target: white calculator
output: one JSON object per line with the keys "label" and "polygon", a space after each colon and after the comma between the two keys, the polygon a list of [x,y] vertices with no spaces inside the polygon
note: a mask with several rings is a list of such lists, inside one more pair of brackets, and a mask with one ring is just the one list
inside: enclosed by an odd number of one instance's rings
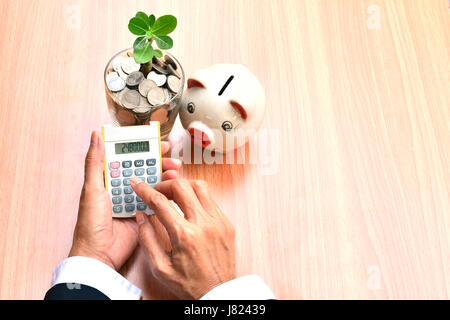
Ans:
{"label": "white calculator", "polygon": [[161,181],[162,174],[161,157],[160,132],[160,126],[158,121],[152,121],[147,125],[116,127],[108,125],[102,126],[102,135],[105,146],[105,186],[111,198],[112,206],[112,216],[118,218],[126,218],[135,216],[136,211],[142,211],[148,214],[153,214],[153,212],[133,190],[130,185],[130,178],[136,177],[147,183],[153,187]]}

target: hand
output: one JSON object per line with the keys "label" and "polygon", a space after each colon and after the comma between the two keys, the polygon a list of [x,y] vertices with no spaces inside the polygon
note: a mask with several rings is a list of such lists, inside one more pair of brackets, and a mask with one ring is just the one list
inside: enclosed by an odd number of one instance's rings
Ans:
{"label": "hand", "polygon": [[[112,205],[109,195],[104,186],[104,169],[105,147],[102,139],[97,132],[93,132],[91,136],[91,143],[86,157],[85,166],[85,180],[81,195],[77,221],[74,233],[73,244],[68,256],[84,256],[97,259],[113,268],[117,270],[125,263],[136,247],[138,240],[138,227],[134,219],[112,219]],[[164,173],[161,179],[165,180],[177,178],[177,171],[182,164],[179,160],[167,158],[163,158],[162,165]],[[169,150],[170,146],[168,142],[162,142],[161,147],[163,155]]]}
{"label": "hand", "polygon": [[[137,212],[136,219],[139,225],[139,240],[149,260],[150,267],[154,276],[174,294],[181,299],[198,299],[215,287],[225,282],[236,278],[235,263],[234,227],[221,211],[210,195],[206,183],[202,181],[190,181],[179,179],[163,182],[152,188],[147,184],[138,179],[131,179],[131,185],[134,190],[155,213],[154,216],[147,216],[141,212]],[[172,247],[171,253],[167,253],[163,248],[149,219],[156,219],[160,221],[167,231]],[[169,200],[173,200],[184,213],[184,218],[178,213]]]}

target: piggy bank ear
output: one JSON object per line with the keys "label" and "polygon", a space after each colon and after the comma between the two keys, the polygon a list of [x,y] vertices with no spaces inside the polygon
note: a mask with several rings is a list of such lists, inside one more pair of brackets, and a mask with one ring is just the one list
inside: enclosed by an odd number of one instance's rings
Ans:
{"label": "piggy bank ear", "polygon": [[247,114],[246,110],[242,107],[242,105],[235,101],[230,101],[231,106],[238,112],[243,120],[246,120],[247,118]]}
{"label": "piggy bank ear", "polygon": [[203,84],[199,81],[195,79],[191,79],[193,78],[189,79],[188,78],[187,83],[188,89],[196,87],[203,88],[205,88]]}

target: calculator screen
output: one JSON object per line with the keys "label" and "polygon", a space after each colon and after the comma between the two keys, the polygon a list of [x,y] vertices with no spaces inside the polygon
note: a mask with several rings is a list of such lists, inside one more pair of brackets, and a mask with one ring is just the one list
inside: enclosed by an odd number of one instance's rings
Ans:
{"label": "calculator screen", "polygon": [[121,143],[116,143],[115,146],[115,153],[118,154],[138,153],[141,152],[149,152],[149,141],[139,141],[135,142]]}

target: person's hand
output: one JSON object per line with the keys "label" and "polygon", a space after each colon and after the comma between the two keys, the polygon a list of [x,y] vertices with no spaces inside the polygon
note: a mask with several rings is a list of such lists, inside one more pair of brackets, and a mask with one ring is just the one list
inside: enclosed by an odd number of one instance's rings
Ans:
{"label": "person's hand", "polygon": [[[74,231],[73,244],[68,256],[84,256],[97,259],[117,270],[123,265],[135,249],[138,239],[138,228],[134,219],[112,219],[112,205],[109,195],[104,186],[104,169],[105,147],[102,139],[98,132],[93,132],[91,136],[91,141],[85,162],[85,179],[83,188],[81,193],[77,223]],[[177,171],[182,163],[178,160],[167,158],[163,158],[162,165],[164,173],[161,179],[165,180],[177,178]],[[163,155],[169,150],[170,146],[168,142],[162,142],[161,147]]]}
{"label": "person's hand", "polygon": [[[202,181],[189,181],[182,179],[166,181],[156,185],[154,189],[147,184],[138,179],[131,179],[131,185],[134,190],[156,214],[148,217],[142,212],[136,213],[136,220],[139,225],[139,240],[149,260],[150,268],[154,277],[178,297],[182,299],[198,299],[215,287],[225,282],[236,278],[235,261],[234,227],[221,211],[209,193],[206,182]],[[149,219],[158,219],[166,229],[170,239],[172,251],[168,253],[163,248]],[[184,213],[184,217],[178,213],[169,200],[173,200]]]}

